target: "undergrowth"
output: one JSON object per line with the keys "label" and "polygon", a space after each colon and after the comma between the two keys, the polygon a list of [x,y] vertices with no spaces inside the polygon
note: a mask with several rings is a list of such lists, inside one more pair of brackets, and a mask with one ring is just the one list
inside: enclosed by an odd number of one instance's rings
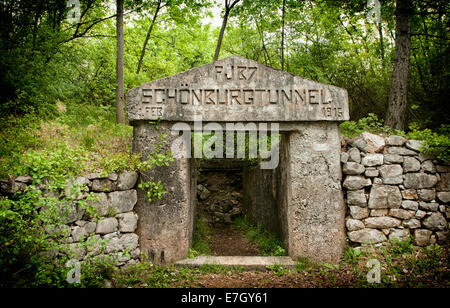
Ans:
{"label": "undergrowth", "polygon": [[254,224],[249,221],[243,216],[239,216],[234,219],[233,224],[233,228],[239,232],[246,235],[249,241],[257,244],[258,247],[262,254],[266,256],[285,256],[285,250],[281,241],[279,238],[267,232],[261,224]]}

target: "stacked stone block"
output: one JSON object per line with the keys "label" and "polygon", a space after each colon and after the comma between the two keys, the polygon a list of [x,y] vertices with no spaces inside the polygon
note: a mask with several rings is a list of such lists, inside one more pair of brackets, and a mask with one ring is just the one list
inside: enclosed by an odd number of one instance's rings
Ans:
{"label": "stacked stone block", "polygon": [[347,145],[343,150],[341,157],[342,169],[345,177],[343,183],[348,211],[346,217],[347,236],[351,242],[358,244],[376,244],[395,239],[404,240],[410,236],[414,238],[414,244],[418,246],[426,246],[434,243],[447,244],[449,239],[450,199],[450,166],[433,158],[420,153],[421,141],[407,140],[400,136],[391,136],[387,138],[368,133],[364,133],[352,140],[348,140]]}
{"label": "stacked stone block", "polygon": [[[138,178],[138,173],[125,171],[118,174],[114,173],[108,176],[104,176],[99,173],[91,174],[81,177],[70,179],[64,192],[65,200],[61,202],[61,211],[65,224],[61,226],[59,230],[64,230],[66,235],[66,242],[75,259],[82,260],[92,257],[112,256],[118,266],[135,264],[140,256],[139,239],[136,232],[138,217],[134,210],[137,200],[137,193],[134,188]],[[22,176],[10,182],[2,181],[1,190],[2,194],[10,194],[24,190],[32,181],[32,177]],[[87,213],[84,207],[77,205],[84,201],[93,204],[100,217],[96,219]],[[40,188],[45,192],[45,184]],[[48,192],[51,196],[56,194]]]}

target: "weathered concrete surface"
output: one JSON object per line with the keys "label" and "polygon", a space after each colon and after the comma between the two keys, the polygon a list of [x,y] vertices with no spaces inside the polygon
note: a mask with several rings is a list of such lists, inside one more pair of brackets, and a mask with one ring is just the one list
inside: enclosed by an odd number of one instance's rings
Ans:
{"label": "weathered concrete surface", "polygon": [[[279,221],[275,224],[291,257],[306,257],[319,262],[338,262],[343,252],[344,238],[344,219],[345,211],[341,186],[340,141],[338,122],[349,119],[348,100],[346,90],[308,80],[274,69],[244,58],[233,56],[177,75],[153,81],[129,91],[127,97],[127,109],[130,122],[134,127],[133,150],[145,157],[152,153],[160,135],[165,133],[168,137],[165,153],[169,150],[171,142],[178,137],[171,134],[170,129],[175,122],[182,122],[192,127],[193,121],[214,122],[279,122],[280,132],[286,136],[280,147],[278,168],[270,171],[270,180],[264,188],[271,189],[263,196],[270,196],[272,218]],[[168,193],[161,199],[149,203],[145,192],[138,189],[138,199],[136,209],[139,218],[137,232],[140,238],[141,251],[146,253],[154,263],[169,263],[185,258],[191,243],[196,196],[195,159],[177,158],[169,167],[154,168],[140,177],[139,183],[150,180],[161,181]],[[161,119],[158,131],[147,121]]]}
{"label": "weathered concrete surface", "polygon": [[[135,209],[138,215],[138,227],[136,232],[139,236],[141,252],[145,252],[153,263],[170,263],[185,258],[188,253],[191,244],[196,196],[196,182],[194,160],[185,158],[178,158],[168,166],[160,167],[155,166],[149,171],[144,173],[139,179],[139,183],[147,181],[161,181],[164,188],[167,192],[161,200],[155,200],[148,202],[146,192],[137,188],[138,199]],[[142,154],[143,159],[154,152],[154,144],[160,143],[158,137],[162,134],[167,134],[167,145],[161,152],[168,153],[170,147],[171,139],[175,137],[170,134],[170,123],[160,123],[158,129],[148,123],[140,122],[134,124],[134,130],[133,151]]]}
{"label": "weathered concrete surface", "polygon": [[283,266],[289,268],[295,268],[295,262],[289,257],[281,257],[245,256],[199,256],[192,259],[187,259],[179,261],[175,263],[178,266],[185,266],[197,268],[201,267],[204,265],[217,265],[229,267],[238,267],[243,268],[247,270],[257,270],[266,269],[267,266],[278,265]]}
{"label": "weathered concrete surface", "polygon": [[337,263],[342,256],[345,238],[344,222],[345,208],[341,186],[340,143],[338,125],[334,123],[298,123],[298,131],[290,133],[287,143],[289,152],[289,176],[287,190],[288,251],[290,257],[305,257],[318,262],[324,262]]}
{"label": "weathered concrete surface", "polygon": [[232,56],[179,74],[147,83],[127,92],[127,111],[130,122],[141,120],[155,120],[159,118],[169,121],[194,121],[200,115],[204,121],[224,122],[243,121],[344,121],[349,119],[348,95],[346,90],[333,86],[323,84],[302,78],[280,70],[269,67],[251,60],[236,56]]}

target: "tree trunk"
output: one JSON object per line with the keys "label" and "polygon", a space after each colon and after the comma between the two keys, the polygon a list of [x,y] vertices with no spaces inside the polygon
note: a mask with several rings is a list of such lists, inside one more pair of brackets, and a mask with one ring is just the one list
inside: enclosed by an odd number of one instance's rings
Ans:
{"label": "tree trunk", "polygon": [[117,47],[116,70],[117,89],[116,90],[116,114],[117,122],[121,124],[125,124],[124,103],[124,43],[123,22],[123,18],[124,0],[117,0],[117,16],[116,23]]}
{"label": "tree trunk", "polygon": [[218,60],[222,42],[225,30],[227,23],[229,13],[228,9],[226,9],[224,17],[217,44],[215,52],[214,61],[216,61]]}
{"label": "tree trunk", "polygon": [[389,99],[389,103],[387,113],[386,124],[392,128],[403,130],[406,128],[407,120],[407,104],[408,86],[410,59],[411,37],[411,16],[413,12],[411,0],[396,0],[396,25],[395,48],[395,54],[391,84]]}
{"label": "tree trunk", "polygon": [[143,60],[145,55],[146,47],[150,38],[152,31],[154,25],[158,15],[158,13],[161,7],[161,1],[158,1],[158,3],[153,17],[152,22],[149,29],[146,37],[144,43],[142,50],[141,55],[139,60],[137,69],[136,74],[139,74],[142,64]]}
{"label": "tree trunk", "polygon": [[284,48],[285,42],[284,44],[285,38],[285,12],[286,0],[283,0],[282,9],[282,21],[281,46],[281,65],[283,72],[284,70]]}

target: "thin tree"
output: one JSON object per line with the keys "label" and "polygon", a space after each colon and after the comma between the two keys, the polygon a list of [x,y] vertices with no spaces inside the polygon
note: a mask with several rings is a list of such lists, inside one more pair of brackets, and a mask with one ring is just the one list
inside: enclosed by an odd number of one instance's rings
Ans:
{"label": "thin tree", "polygon": [[116,4],[117,6],[116,31],[117,50],[116,65],[116,80],[117,84],[116,93],[116,114],[117,122],[121,124],[125,124],[124,103],[124,41],[123,22],[124,0],[117,0]]}
{"label": "thin tree", "polygon": [[139,74],[143,61],[145,54],[147,45],[149,40],[155,23],[158,16],[159,11],[164,7],[167,3],[163,5],[161,0],[158,0],[157,4],[153,17],[151,24],[146,36],[139,60],[137,69],[136,74]]}
{"label": "thin tree", "polygon": [[285,60],[284,56],[285,50],[284,52],[285,40],[285,14],[286,4],[286,0],[283,0],[282,9],[282,24],[281,43],[281,63],[282,69],[284,72]]}
{"label": "thin tree", "polygon": [[386,124],[392,128],[403,130],[406,128],[407,120],[407,103],[408,87],[411,45],[411,18],[414,12],[412,0],[396,0],[396,9],[395,13],[396,19],[395,46],[395,53],[388,108],[386,120]]}
{"label": "thin tree", "polygon": [[239,0],[225,0],[225,12],[218,40],[215,52],[214,61],[217,61],[219,56],[220,51],[223,38],[228,19],[230,11],[241,1]]}

